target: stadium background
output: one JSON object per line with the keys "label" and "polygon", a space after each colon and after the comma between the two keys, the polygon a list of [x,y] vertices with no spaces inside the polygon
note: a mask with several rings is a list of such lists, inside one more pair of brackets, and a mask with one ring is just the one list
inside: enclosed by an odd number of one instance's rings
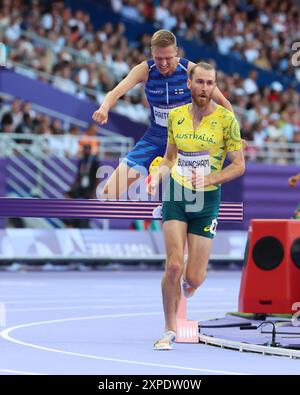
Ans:
{"label": "stadium background", "polygon": [[[189,304],[189,317],[201,323],[237,310],[239,288],[250,219],[268,218],[287,219],[292,217],[299,200],[299,188],[288,188],[288,177],[299,172],[300,152],[300,70],[293,44],[300,41],[300,2],[296,0],[271,1],[267,0],[145,0],[76,0],[60,1],[26,0],[1,0],[0,5],[0,43],[6,44],[0,46],[0,197],[64,198],[75,180],[82,148],[88,141],[92,145],[100,166],[116,166],[147,128],[149,113],[142,86],[137,86],[121,99],[110,113],[109,121],[104,127],[92,123],[92,115],[107,93],[137,64],[151,56],[149,45],[152,33],[159,28],[171,29],[177,36],[181,55],[193,61],[204,60],[215,64],[219,72],[218,86],[232,104],[241,125],[242,136],[248,143],[245,152],[247,169],[244,176],[223,186],[222,201],[243,201],[245,218],[242,224],[220,223],[215,241],[206,280]],[[160,284],[165,255],[162,235],[159,222],[120,220],[91,220],[88,228],[56,218],[0,218],[0,374],[129,374],[299,374],[298,360],[241,353],[201,344],[176,344],[172,352],[155,354],[152,350],[153,341],[160,336],[163,324]],[[277,288],[267,275],[252,284],[280,292],[286,284],[283,280]],[[258,342],[270,341],[270,332],[261,333]]]}

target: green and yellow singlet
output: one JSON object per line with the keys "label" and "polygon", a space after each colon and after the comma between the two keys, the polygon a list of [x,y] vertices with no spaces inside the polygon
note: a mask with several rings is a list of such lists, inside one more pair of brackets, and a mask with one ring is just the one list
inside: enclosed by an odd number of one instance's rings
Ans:
{"label": "green and yellow singlet", "polygon": [[[203,117],[198,127],[194,131],[192,117],[189,111],[189,104],[170,110],[168,121],[168,144],[176,144],[178,151],[176,161],[172,169],[171,175],[175,181],[187,188],[194,189],[190,181],[190,177],[193,171],[199,171],[203,176],[221,170],[226,156],[226,152],[239,150],[242,146],[239,125],[233,113],[218,105],[212,113]],[[205,187],[205,191],[217,190],[218,186]]]}

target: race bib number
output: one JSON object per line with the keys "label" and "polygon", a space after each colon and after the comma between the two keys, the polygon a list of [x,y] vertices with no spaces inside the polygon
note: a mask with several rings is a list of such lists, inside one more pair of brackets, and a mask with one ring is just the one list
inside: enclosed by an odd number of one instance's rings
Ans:
{"label": "race bib number", "polygon": [[204,176],[208,175],[211,171],[209,151],[191,152],[185,152],[178,149],[176,168],[178,174],[182,176],[186,176],[190,177],[194,171]]}
{"label": "race bib number", "polygon": [[213,219],[210,225],[206,226],[204,229],[205,232],[209,232],[214,235],[216,235],[216,230],[218,223],[217,219]]}
{"label": "race bib number", "polygon": [[156,124],[165,127],[167,127],[168,121],[168,117],[170,109],[165,108],[161,108],[153,106],[154,119]]}

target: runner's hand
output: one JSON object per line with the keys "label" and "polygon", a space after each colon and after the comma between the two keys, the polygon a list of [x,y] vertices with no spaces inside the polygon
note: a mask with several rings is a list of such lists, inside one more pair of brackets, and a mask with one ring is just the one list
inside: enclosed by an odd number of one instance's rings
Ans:
{"label": "runner's hand", "polygon": [[293,188],[297,185],[298,180],[297,176],[293,176],[289,178],[288,181],[289,186]]}
{"label": "runner's hand", "polygon": [[146,192],[152,196],[155,196],[156,193],[158,188],[159,182],[158,180],[153,177],[154,178],[151,178],[149,183],[147,184],[146,188]]}
{"label": "runner's hand", "polygon": [[93,113],[92,119],[102,125],[103,124],[107,123],[108,119],[108,109],[102,105],[103,106],[100,106],[98,110]]}
{"label": "runner's hand", "polygon": [[196,173],[198,172],[193,172],[191,177],[190,180],[193,187],[193,188],[198,189],[200,189],[213,185],[212,179],[211,175],[204,176],[199,174]]}

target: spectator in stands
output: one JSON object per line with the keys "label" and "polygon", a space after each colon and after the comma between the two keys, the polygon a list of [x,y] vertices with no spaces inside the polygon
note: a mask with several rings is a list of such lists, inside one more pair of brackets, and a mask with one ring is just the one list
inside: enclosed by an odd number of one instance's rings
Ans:
{"label": "spectator in stands", "polygon": [[72,125],[67,133],[66,132],[63,139],[63,143],[64,154],[68,157],[74,157],[74,158],[79,155],[79,141],[80,137],[79,135],[80,131],[78,126]]}
{"label": "spectator in stands", "polygon": [[94,123],[93,123],[89,125],[87,129],[83,134],[79,141],[79,150],[82,151],[88,144],[91,148],[91,154],[97,156],[99,153],[99,148],[100,146],[98,137],[97,139],[98,126]]}
{"label": "spectator in stands", "polygon": [[78,91],[77,90],[76,84],[72,81],[72,69],[71,65],[66,62],[59,66],[58,71],[55,78],[54,85],[55,86],[59,87],[59,89],[63,91],[69,93],[74,94]]}
{"label": "spectator in stands", "polygon": [[32,120],[36,117],[36,113],[32,108],[32,104],[29,102],[25,101],[24,103],[23,101],[22,110],[23,114],[28,113],[30,117]]}
{"label": "spectator in stands", "polygon": [[12,120],[12,131],[13,133],[22,121],[23,117],[23,115],[21,107],[21,103],[20,99],[17,98],[13,99],[13,100],[11,104],[5,104],[2,109],[0,113],[1,115],[1,122],[3,118],[4,117],[9,114]]}
{"label": "spectator in stands", "polygon": [[[35,125],[29,114],[30,113],[24,113],[23,116],[23,120],[20,124],[15,131],[16,134],[26,135],[31,134],[35,131],[34,130]],[[31,142],[31,140],[24,139],[20,138],[22,139],[18,139],[18,142],[25,144],[30,144]]]}
{"label": "spectator in stands", "polygon": [[243,86],[246,93],[246,94],[251,95],[257,92],[258,91],[258,87],[256,81],[258,76],[256,71],[252,70],[254,71],[249,72],[248,78],[244,80],[244,82]]}
{"label": "spectator in stands", "polygon": [[41,135],[49,135],[51,132],[51,120],[49,116],[44,114],[40,115],[39,114],[36,130],[36,134]]}
{"label": "spectator in stands", "polygon": [[2,118],[1,123],[1,133],[12,133],[14,132],[13,125],[13,119],[11,114],[9,113],[5,113]]}
{"label": "spectator in stands", "polygon": [[54,155],[62,157],[65,155],[63,140],[64,133],[61,125],[61,121],[57,119],[55,119],[50,123],[49,132],[45,137],[45,138],[47,142],[48,153],[51,155],[55,154]]}
{"label": "spectator in stands", "polygon": [[63,131],[61,121],[59,119],[55,119],[51,122],[50,129],[52,134],[55,135],[63,135]]}

